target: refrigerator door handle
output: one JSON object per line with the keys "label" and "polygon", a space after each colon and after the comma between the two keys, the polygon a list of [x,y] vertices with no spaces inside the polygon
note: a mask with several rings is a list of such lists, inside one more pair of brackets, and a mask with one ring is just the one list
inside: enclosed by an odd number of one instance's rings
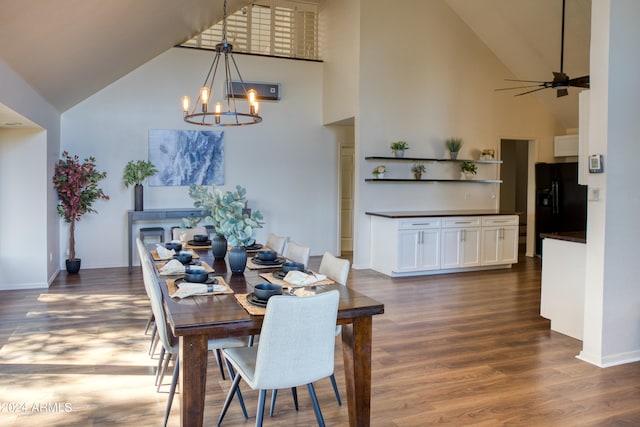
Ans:
{"label": "refrigerator door handle", "polygon": [[556,214],[560,213],[559,212],[559,186],[558,181],[553,181],[552,186],[552,206],[553,204],[552,212]]}

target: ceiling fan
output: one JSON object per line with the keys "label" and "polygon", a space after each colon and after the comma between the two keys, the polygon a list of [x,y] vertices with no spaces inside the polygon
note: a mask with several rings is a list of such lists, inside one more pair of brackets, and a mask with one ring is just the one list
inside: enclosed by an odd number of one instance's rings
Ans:
{"label": "ceiling fan", "polygon": [[568,87],[573,87],[590,88],[590,82],[589,75],[575,78],[571,78],[563,71],[564,59],[564,43],[565,21],[565,4],[566,0],[562,0],[562,19],[561,42],[560,72],[553,72],[554,79],[550,81],[538,81],[524,80],[504,79],[507,81],[511,81],[525,83],[536,83],[532,85],[519,86],[496,89],[496,91],[518,89],[535,88],[521,93],[516,94],[515,96],[520,96],[531,93],[550,88],[557,90],[557,97],[562,97],[568,95]]}

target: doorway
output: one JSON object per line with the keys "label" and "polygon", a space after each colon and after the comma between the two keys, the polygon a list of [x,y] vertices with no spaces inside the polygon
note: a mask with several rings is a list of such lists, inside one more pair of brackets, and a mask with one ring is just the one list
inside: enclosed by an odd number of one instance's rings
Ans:
{"label": "doorway", "polygon": [[500,169],[500,178],[503,182],[500,186],[500,211],[518,212],[519,216],[519,253],[527,253],[529,190],[529,172],[530,146],[532,142],[528,140],[508,139],[501,139],[500,153],[503,162]]}

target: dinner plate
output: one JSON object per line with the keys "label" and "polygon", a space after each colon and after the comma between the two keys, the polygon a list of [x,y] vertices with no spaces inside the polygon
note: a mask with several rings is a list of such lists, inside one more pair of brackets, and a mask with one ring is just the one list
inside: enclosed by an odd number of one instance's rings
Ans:
{"label": "dinner plate", "polygon": [[279,265],[285,262],[285,258],[281,256],[277,257],[275,260],[271,261],[265,261],[261,260],[256,256],[252,258],[252,262],[257,265],[270,266],[274,266]]}
{"label": "dinner plate", "polygon": [[245,249],[247,251],[255,251],[259,250],[264,246],[261,244],[257,244],[257,243],[250,246],[246,246]]}
{"label": "dinner plate", "polygon": [[266,307],[268,301],[260,299],[256,297],[255,293],[251,292],[253,293],[248,294],[247,297],[247,301],[252,304],[258,306],[262,307]]}
{"label": "dinner plate", "polygon": [[190,240],[187,243],[191,246],[211,246],[211,240],[207,240],[202,242],[198,241]]}
{"label": "dinner plate", "polygon": [[[187,282],[186,279],[182,278],[179,278],[175,280],[174,283],[178,288],[180,284],[181,283],[197,283],[195,282]],[[201,284],[217,284],[218,282],[218,280],[210,276],[206,282],[202,282]],[[225,289],[227,288],[225,287],[224,287]]]}

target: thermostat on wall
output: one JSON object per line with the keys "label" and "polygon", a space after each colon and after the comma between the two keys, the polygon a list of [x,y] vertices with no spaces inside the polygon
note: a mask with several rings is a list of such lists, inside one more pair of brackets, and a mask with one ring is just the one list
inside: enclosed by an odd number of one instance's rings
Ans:
{"label": "thermostat on wall", "polygon": [[595,155],[590,155],[589,158],[589,172],[592,173],[602,173],[603,171],[603,156],[599,154]]}

